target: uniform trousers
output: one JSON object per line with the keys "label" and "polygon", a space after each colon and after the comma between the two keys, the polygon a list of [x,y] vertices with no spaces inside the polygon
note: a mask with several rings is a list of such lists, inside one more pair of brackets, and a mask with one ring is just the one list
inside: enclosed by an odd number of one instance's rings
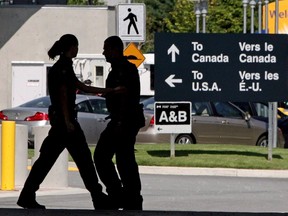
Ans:
{"label": "uniform trousers", "polygon": [[[114,203],[115,201],[116,208],[120,208],[136,210],[142,210],[142,203],[143,199],[141,195],[141,182],[137,163],[135,157],[134,147],[136,138],[139,128],[132,123],[126,122],[120,124],[111,120],[105,129],[101,134],[94,153],[94,160],[99,177],[106,187],[107,194]],[[112,159],[115,155],[117,171]]]}
{"label": "uniform trousers", "polygon": [[93,200],[98,198],[96,197],[102,193],[102,186],[98,183],[98,179],[90,150],[87,144],[86,139],[82,130],[78,122],[74,121],[75,131],[68,133],[66,132],[66,128],[56,124],[52,126],[47,137],[44,140],[40,150],[40,154],[38,158],[33,165],[20,196],[20,198],[35,199],[36,193],[38,189],[60,154],[66,147],[76,164],[79,170],[81,176],[83,180],[84,184],[87,189],[91,194]]}

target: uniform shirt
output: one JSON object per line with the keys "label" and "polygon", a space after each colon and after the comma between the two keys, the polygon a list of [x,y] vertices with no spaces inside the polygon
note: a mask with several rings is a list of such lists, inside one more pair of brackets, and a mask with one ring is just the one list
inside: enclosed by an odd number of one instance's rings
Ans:
{"label": "uniform shirt", "polygon": [[137,114],[137,110],[139,106],[140,96],[140,80],[138,70],[135,65],[129,62],[126,57],[124,57],[116,63],[111,64],[112,69],[108,75],[106,82],[106,88],[114,88],[118,86],[123,86],[127,88],[127,92],[118,94],[106,94],[106,100],[107,108],[110,113],[111,120],[122,121],[126,121],[124,120],[130,121],[134,119]]}
{"label": "uniform shirt", "polygon": [[62,101],[61,94],[61,88],[63,85],[66,86],[67,92],[67,99],[69,116],[75,118],[75,110],[76,88],[76,84],[77,78],[74,72],[73,67],[73,63],[71,59],[64,56],[60,56],[60,59],[53,65],[48,74],[48,87],[52,106],[54,111],[56,112],[57,116],[63,116],[62,109],[60,101]]}

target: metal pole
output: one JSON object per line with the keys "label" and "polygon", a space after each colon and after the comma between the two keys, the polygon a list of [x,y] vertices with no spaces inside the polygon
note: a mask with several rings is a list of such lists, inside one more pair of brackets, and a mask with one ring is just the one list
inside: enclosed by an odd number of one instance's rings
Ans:
{"label": "metal pole", "polygon": [[268,104],[268,160],[272,160],[272,144],[273,140],[272,133],[272,116],[271,112],[273,109],[273,105],[270,101]]}
{"label": "metal pole", "polygon": [[278,34],[279,30],[279,0],[275,0],[275,34]]}
{"label": "metal pole", "polygon": [[200,24],[200,17],[201,13],[200,8],[200,0],[196,0],[195,2],[194,0],[194,11],[196,18],[196,33],[199,33],[200,31],[200,26],[199,28]]}
{"label": "metal pole", "polygon": [[262,33],[262,0],[258,0],[258,33]]}
{"label": "metal pole", "polygon": [[254,32],[254,11],[256,3],[254,0],[252,0],[250,1],[251,13],[251,30],[250,28],[252,35]]}
{"label": "metal pole", "polygon": [[170,156],[171,158],[175,157],[175,134],[171,133],[173,134],[170,134]]}
{"label": "metal pole", "polygon": [[200,21],[200,14],[201,14],[199,9],[198,8],[195,12],[196,18],[196,33],[199,33],[200,31],[199,25]]}
{"label": "metal pole", "polygon": [[[273,104],[273,135],[273,147],[276,147],[277,145],[277,130],[278,126],[277,121],[277,116],[278,104],[279,103],[275,102]],[[275,3],[275,34],[278,34],[279,30],[279,0],[276,0]]]}
{"label": "metal pole", "polygon": [[243,32],[244,34],[247,33],[247,29],[246,31],[247,27],[247,10],[248,0],[244,0],[242,1],[243,5]]}
{"label": "metal pole", "polygon": [[203,24],[202,28],[202,32],[205,33],[206,33],[206,18],[208,7],[208,2],[207,0],[203,0],[201,1],[201,5],[202,21],[202,26]]}
{"label": "metal pole", "polygon": [[265,32],[267,35],[268,31],[268,6],[269,0],[265,0],[264,3],[265,1]]}

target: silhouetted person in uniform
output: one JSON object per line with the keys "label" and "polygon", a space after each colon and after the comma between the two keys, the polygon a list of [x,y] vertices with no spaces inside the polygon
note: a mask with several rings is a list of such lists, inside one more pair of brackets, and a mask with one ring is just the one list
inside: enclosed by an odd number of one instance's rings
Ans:
{"label": "silhouetted person in uniform", "polygon": [[24,208],[30,208],[45,209],[45,205],[40,205],[36,200],[36,192],[60,154],[66,147],[76,164],[86,187],[91,194],[93,203],[95,209],[109,209],[108,196],[102,192],[102,186],[98,183],[98,179],[90,151],[83,132],[77,120],[77,114],[75,110],[76,88],[86,92],[97,93],[106,93],[114,91],[116,89],[106,89],[87,86],[78,80],[74,72],[72,65],[72,58],[76,57],[78,52],[78,39],[73,35],[69,34],[65,34],[57,41],[54,44],[48,52],[48,56],[52,59],[59,55],[60,57],[50,70],[48,74],[48,85],[51,102],[48,113],[51,126],[49,133],[43,142],[40,151],[40,155],[33,165],[19,197],[17,204]]}
{"label": "silhouetted person in uniform", "polygon": [[137,16],[131,12],[131,8],[128,8],[128,12],[129,12],[128,16],[126,18],[125,17],[123,21],[125,21],[129,19],[128,30],[128,34],[130,34],[130,33],[131,26],[133,26],[137,34],[139,34],[138,29],[136,24],[137,20]]}
{"label": "silhouetted person in uniform", "polygon": [[[106,95],[106,102],[108,110],[110,113],[109,118],[111,119],[104,131],[101,134],[94,153],[94,160],[99,177],[106,187],[109,199],[116,209],[121,208],[125,210],[142,210],[142,205],[143,199],[141,193],[141,183],[137,164],[135,158],[134,147],[137,134],[140,128],[144,126],[145,122],[142,107],[139,103],[140,99],[140,83],[138,70],[135,65],[129,62],[123,54],[123,41],[117,36],[111,36],[105,40],[103,53],[107,62],[111,63],[112,70],[110,71],[106,80],[106,88],[112,88],[119,86],[123,86],[126,91],[115,95]],[[120,178],[119,178],[112,159],[115,154],[117,168]]]}

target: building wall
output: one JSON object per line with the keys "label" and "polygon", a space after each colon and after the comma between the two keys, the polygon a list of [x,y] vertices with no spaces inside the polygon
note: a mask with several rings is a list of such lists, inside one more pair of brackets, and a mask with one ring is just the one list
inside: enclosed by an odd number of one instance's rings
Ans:
{"label": "building wall", "polygon": [[12,72],[11,65],[12,61],[39,61],[47,63],[54,63],[47,57],[47,52],[54,42],[60,38],[64,34],[68,33],[75,34],[79,41],[79,54],[83,53],[88,54],[102,53],[103,47],[103,42],[107,37],[116,33],[115,18],[115,7],[71,6],[40,6],[36,5],[30,6],[13,6],[6,6],[0,7],[0,78],[0,109],[11,107],[12,101]]}

